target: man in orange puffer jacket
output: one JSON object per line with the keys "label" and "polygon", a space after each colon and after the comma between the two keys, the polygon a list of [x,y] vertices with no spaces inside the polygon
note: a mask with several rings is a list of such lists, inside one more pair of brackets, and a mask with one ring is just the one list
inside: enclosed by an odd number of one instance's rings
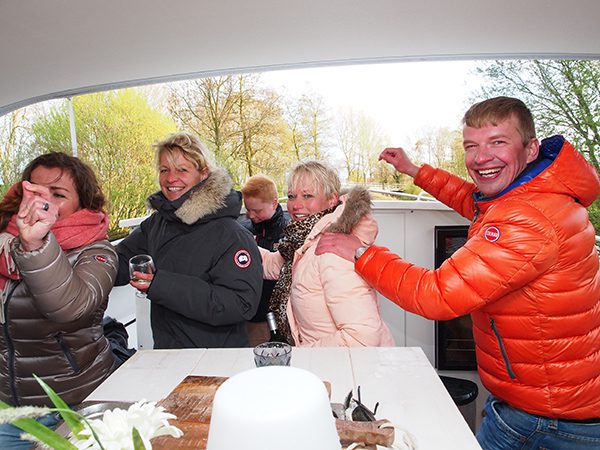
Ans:
{"label": "man in orange puffer jacket", "polygon": [[486,404],[486,415],[476,437],[484,449],[567,448],[600,448],[600,278],[599,257],[594,244],[595,232],[586,210],[600,193],[600,181],[597,171],[560,135],[538,142],[530,110],[519,99],[498,97],[472,105],[463,118],[465,163],[474,184],[442,170],[413,164],[401,148],[386,148],[380,156],[399,171],[412,176],[416,184],[471,221],[468,241],[435,271],[413,265],[381,246],[362,247],[350,237],[330,234],[322,238],[317,254],[330,251],[348,259],[356,258],[355,270],[378,291],[405,309],[430,319],[446,320],[471,313],[479,374],[484,385],[492,394]]}

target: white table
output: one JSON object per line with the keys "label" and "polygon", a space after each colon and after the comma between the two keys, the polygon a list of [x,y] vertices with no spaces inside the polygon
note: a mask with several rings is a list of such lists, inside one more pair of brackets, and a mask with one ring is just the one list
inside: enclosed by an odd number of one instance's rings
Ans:
{"label": "white table", "polygon": [[[349,390],[361,386],[362,402],[371,409],[379,401],[378,418],[385,418],[411,433],[416,438],[419,450],[457,449],[464,450],[480,448],[474,436],[447,392],[435,371],[420,348],[394,347],[390,348],[293,348],[291,365],[311,371],[323,380],[330,381],[332,388],[331,402],[342,403]],[[157,401],[165,397],[188,375],[229,376],[254,367],[252,348],[230,349],[140,350],[91,394],[87,400],[106,401],[136,401],[142,399]]]}

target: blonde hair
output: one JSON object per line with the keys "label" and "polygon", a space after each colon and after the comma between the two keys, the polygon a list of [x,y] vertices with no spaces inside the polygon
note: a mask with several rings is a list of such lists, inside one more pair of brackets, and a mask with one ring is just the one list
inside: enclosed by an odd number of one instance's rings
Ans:
{"label": "blonde hair", "polygon": [[242,194],[244,198],[248,197],[257,198],[266,204],[278,199],[278,192],[274,181],[270,178],[262,174],[258,174],[249,178],[241,189]]}
{"label": "blonde hair", "polygon": [[160,157],[165,152],[169,162],[174,165],[175,155],[176,152],[181,152],[185,158],[194,164],[198,171],[202,171],[207,168],[209,170],[213,167],[209,157],[209,152],[197,136],[186,132],[178,132],[170,135],[165,139],[154,144],[156,164],[158,168],[160,164]]}
{"label": "blonde hair", "polygon": [[525,146],[529,144],[531,140],[536,137],[534,121],[531,111],[527,107],[524,102],[515,98],[501,96],[482,101],[471,106],[465,114],[462,121],[464,125],[475,128],[481,128],[490,124],[495,126],[502,122],[510,119],[513,115],[517,120],[517,129]]}
{"label": "blonde hair", "polygon": [[292,190],[299,180],[305,176],[309,176],[313,181],[315,187],[318,193],[323,193],[328,200],[335,195],[339,195],[341,190],[341,183],[337,171],[325,162],[313,160],[299,162],[292,167],[288,180],[288,191]]}

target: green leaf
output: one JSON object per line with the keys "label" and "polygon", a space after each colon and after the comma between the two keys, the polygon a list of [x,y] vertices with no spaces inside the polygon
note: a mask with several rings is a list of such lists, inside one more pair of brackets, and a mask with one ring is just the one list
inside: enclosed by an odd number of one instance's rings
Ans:
{"label": "green leaf", "polygon": [[13,424],[41,441],[55,450],[77,450],[77,447],[64,437],[42,424],[33,419],[26,418],[28,419],[19,419],[13,422]]}
{"label": "green leaf", "polygon": [[0,409],[3,409],[12,408],[12,406],[7,404],[4,402],[0,400]]}
{"label": "green leaf", "polygon": [[71,410],[68,404],[62,400],[58,394],[40,378],[34,374],[32,374],[56,407],[61,416],[67,425],[76,437],[80,438],[79,434],[84,428],[79,414]]}
{"label": "green leaf", "polygon": [[132,427],[132,438],[134,446],[134,450],[146,450],[145,446],[141,437],[136,427]]}

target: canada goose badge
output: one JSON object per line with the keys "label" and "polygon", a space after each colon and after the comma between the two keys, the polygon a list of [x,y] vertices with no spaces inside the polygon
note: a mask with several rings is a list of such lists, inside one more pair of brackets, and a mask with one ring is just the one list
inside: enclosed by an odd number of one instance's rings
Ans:
{"label": "canada goose badge", "polygon": [[236,265],[240,268],[244,269],[248,267],[251,263],[252,259],[249,252],[244,249],[237,251],[234,257],[234,261]]}
{"label": "canada goose badge", "polygon": [[490,242],[495,242],[499,239],[501,234],[499,229],[498,228],[494,226],[489,226],[484,232],[484,238]]}

